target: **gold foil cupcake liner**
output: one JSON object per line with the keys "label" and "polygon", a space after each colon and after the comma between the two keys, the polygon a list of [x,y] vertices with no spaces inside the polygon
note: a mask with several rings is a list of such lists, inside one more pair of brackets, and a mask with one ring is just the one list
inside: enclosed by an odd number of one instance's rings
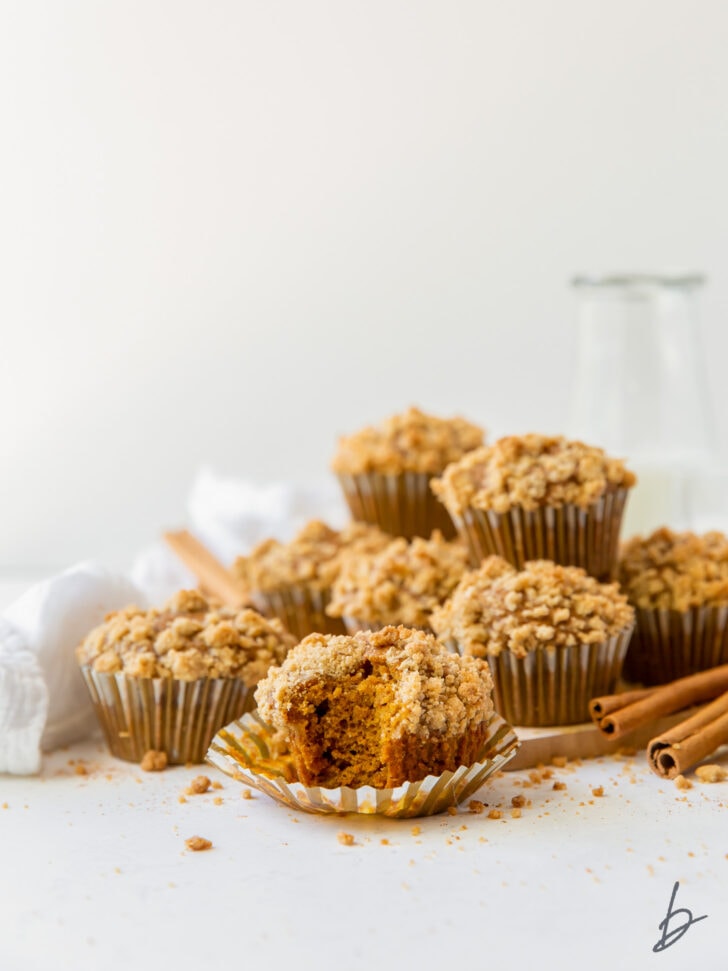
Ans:
{"label": "gold foil cupcake liner", "polygon": [[588,702],[592,697],[613,693],[621,673],[632,631],[631,627],[604,642],[530,651],[525,657],[519,658],[508,649],[488,658],[494,683],[493,699],[496,710],[513,725],[528,727],[578,724],[590,721]]}
{"label": "gold foil cupcake liner", "polygon": [[256,591],[251,594],[250,599],[256,609],[269,618],[277,617],[291,633],[300,640],[311,633],[317,632],[327,634],[343,634],[347,631],[341,619],[329,617],[326,613],[326,608],[330,600],[330,589],[318,590],[302,585],[292,585],[288,587],[265,592]]}
{"label": "gold foil cupcake liner", "polygon": [[115,757],[139,763],[148,750],[164,751],[170,764],[198,763],[203,762],[211,740],[219,729],[232,720],[241,716],[253,703],[253,691],[238,678],[201,679],[186,681],[176,679],[131,677],[121,673],[102,673],[83,665],[81,670],[109,749]]}
{"label": "gold foil cupcake liner", "polygon": [[625,676],[630,680],[649,685],[661,684],[728,662],[728,606],[719,607],[701,606],[683,612],[666,609],[651,609],[636,608],[636,630],[625,659]]}
{"label": "gold foil cupcake liner", "polygon": [[221,730],[214,739],[207,754],[207,761],[241,783],[256,789],[292,809],[324,814],[341,813],[377,814],[389,817],[406,818],[440,813],[472,796],[494,772],[502,768],[515,754],[519,744],[511,727],[498,715],[493,715],[478,760],[471,765],[396,787],[379,789],[369,786],[329,789],[305,786],[297,781],[290,756],[280,753],[271,729],[256,712],[251,712]]}
{"label": "gold foil cupcake liner", "polygon": [[339,473],[338,477],[353,518],[376,526],[394,536],[403,536],[409,539],[418,536],[429,538],[433,530],[440,530],[445,539],[453,539],[456,535],[455,525],[448,512],[431,491],[430,482],[434,476],[424,473],[406,472],[399,474],[363,473],[355,475]]}
{"label": "gold foil cupcake liner", "polygon": [[454,518],[459,533],[468,546],[472,565],[477,567],[486,556],[497,554],[521,570],[527,561],[546,559],[562,565],[575,565],[583,568],[591,575],[601,580],[613,578],[618,556],[619,535],[628,489],[607,491],[598,501],[585,508],[570,503],[559,507],[548,506],[529,511],[516,507],[501,515],[493,511],[468,508]]}

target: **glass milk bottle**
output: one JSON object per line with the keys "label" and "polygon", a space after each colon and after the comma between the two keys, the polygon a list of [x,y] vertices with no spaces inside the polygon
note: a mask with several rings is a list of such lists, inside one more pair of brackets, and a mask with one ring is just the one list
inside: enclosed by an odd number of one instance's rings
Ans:
{"label": "glass milk bottle", "polygon": [[710,467],[714,454],[714,433],[702,350],[698,330],[698,295],[704,280],[699,276],[617,275],[604,277],[579,276],[572,282],[578,299],[578,354],[573,384],[569,435],[605,448],[612,455],[624,458],[640,480],[628,499],[622,536],[648,532],[664,524],[676,529],[688,528],[688,493],[692,482]]}

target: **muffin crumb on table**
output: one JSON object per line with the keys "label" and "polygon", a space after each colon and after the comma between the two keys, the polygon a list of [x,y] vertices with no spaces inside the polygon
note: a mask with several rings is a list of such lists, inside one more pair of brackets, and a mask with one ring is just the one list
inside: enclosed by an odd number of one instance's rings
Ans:
{"label": "muffin crumb on table", "polygon": [[209,850],[213,845],[211,841],[203,837],[198,836],[194,836],[186,839],[185,843],[187,848],[192,851],[197,852]]}
{"label": "muffin crumb on table", "polygon": [[164,770],[168,766],[168,761],[166,752],[157,750],[148,750],[144,755],[140,763],[140,767],[143,771],[152,772],[156,772]]}
{"label": "muffin crumb on table", "polygon": [[201,775],[194,778],[190,783],[185,792],[188,795],[195,795],[207,793],[211,786],[211,781],[207,776]]}

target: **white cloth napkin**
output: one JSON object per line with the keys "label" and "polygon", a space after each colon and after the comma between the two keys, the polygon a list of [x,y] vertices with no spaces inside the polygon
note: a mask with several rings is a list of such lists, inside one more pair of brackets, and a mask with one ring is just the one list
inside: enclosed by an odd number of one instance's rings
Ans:
{"label": "white cloth napkin", "polygon": [[95,723],[93,710],[74,655],[75,648],[92,628],[102,622],[107,613],[133,603],[144,605],[144,597],[128,578],[91,562],[84,562],[30,588],[0,616],[0,773],[29,774],[39,771],[42,749],[49,750],[69,743],[88,734]]}

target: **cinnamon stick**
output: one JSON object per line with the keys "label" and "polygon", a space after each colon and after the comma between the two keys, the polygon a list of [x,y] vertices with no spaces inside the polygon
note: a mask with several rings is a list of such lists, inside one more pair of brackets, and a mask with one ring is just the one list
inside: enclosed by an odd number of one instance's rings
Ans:
{"label": "cinnamon stick", "polygon": [[728,664],[681,678],[664,686],[596,698],[590,702],[590,713],[597,726],[603,734],[612,739],[617,739],[639,727],[651,723],[661,717],[710,700],[728,690]]}
{"label": "cinnamon stick", "polygon": [[181,561],[196,577],[203,593],[217,597],[224,605],[241,606],[245,600],[243,592],[231,574],[199,540],[186,530],[163,533],[164,540]]}
{"label": "cinnamon stick", "polygon": [[702,709],[695,715],[649,742],[647,752],[649,762],[652,769],[663,778],[672,779],[681,774],[714,752],[722,745],[728,743],[728,691]]}

